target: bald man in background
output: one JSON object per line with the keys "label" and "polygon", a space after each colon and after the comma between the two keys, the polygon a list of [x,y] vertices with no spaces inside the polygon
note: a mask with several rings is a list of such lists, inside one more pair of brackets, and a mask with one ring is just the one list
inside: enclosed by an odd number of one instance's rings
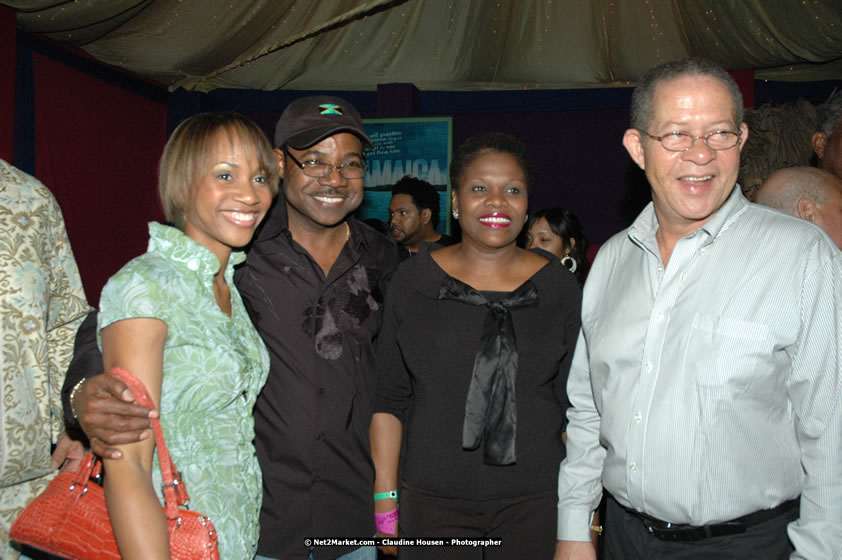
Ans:
{"label": "bald man in background", "polygon": [[778,170],[771,174],[757,192],[755,202],[778,209],[816,224],[826,232],[840,249],[842,249],[842,179],[824,170],[811,167],[792,167]]}

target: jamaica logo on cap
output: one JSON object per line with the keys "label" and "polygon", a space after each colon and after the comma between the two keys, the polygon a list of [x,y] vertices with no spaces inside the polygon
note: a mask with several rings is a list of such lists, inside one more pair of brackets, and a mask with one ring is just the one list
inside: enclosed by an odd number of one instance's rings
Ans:
{"label": "jamaica logo on cap", "polygon": [[343,115],[341,106],[334,104],[322,104],[318,106],[321,110],[320,115]]}

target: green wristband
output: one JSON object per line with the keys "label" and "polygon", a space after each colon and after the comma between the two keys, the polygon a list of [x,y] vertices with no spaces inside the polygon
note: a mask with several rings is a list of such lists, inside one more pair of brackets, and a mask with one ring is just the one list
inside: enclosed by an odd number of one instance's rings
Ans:
{"label": "green wristband", "polygon": [[398,499],[398,490],[392,490],[387,492],[375,493],[374,498],[375,501],[385,499],[394,499],[397,503]]}

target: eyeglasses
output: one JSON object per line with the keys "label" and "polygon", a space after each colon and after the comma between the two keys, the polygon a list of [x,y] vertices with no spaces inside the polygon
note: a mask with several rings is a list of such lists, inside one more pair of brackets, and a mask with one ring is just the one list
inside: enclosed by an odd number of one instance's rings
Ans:
{"label": "eyeglasses", "polygon": [[339,166],[333,166],[322,162],[318,160],[310,160],[303,163],[296,158],[284,147],[284,153],[302,170],[303,174],[311,177],[322,178],[329,176],[335,168],[344,179],[359,179],[364,177],[366,169],[365,163],[352,161],[346,162]]}
{"label": "eyeglasses", "polygon": [[708,148],[716,151],[729,149],[736,146],[741,136],[741,132],[736,132],[725,130],[717,130],[703,136],[694,136],[690,134],[676,131],[660,136],[652,135],[642,130],[637,129],[643,134],[655,140],[659,141],[666,150],[676,152],[685,152],[692,148],[696,140],[701,139]]}

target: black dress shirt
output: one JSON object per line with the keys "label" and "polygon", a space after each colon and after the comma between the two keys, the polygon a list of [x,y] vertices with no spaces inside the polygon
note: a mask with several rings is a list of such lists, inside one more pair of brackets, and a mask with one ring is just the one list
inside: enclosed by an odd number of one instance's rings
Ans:
{"label": "black dress shirt", "polygon": [[[306,250],[293,240],[288,228],[285,204],[278,203],[253,242],[247,260],[234,276],[239,290],[272,358],[269,377],[255,406],[256,449],[263,473],[264,493],[258,554],[275,558],[307,558],[308,549],[303,540],[311,537],[366,538],[374,535],[373,484],[374,475],[368,434],[376,390],[374,343],[382,321],[385,285],[399,261],[397,247],[390,239],[350,217],[350,237],[327,276]],[[319,547],[314,550],[315,559],[338,557],[356,547]]]}

